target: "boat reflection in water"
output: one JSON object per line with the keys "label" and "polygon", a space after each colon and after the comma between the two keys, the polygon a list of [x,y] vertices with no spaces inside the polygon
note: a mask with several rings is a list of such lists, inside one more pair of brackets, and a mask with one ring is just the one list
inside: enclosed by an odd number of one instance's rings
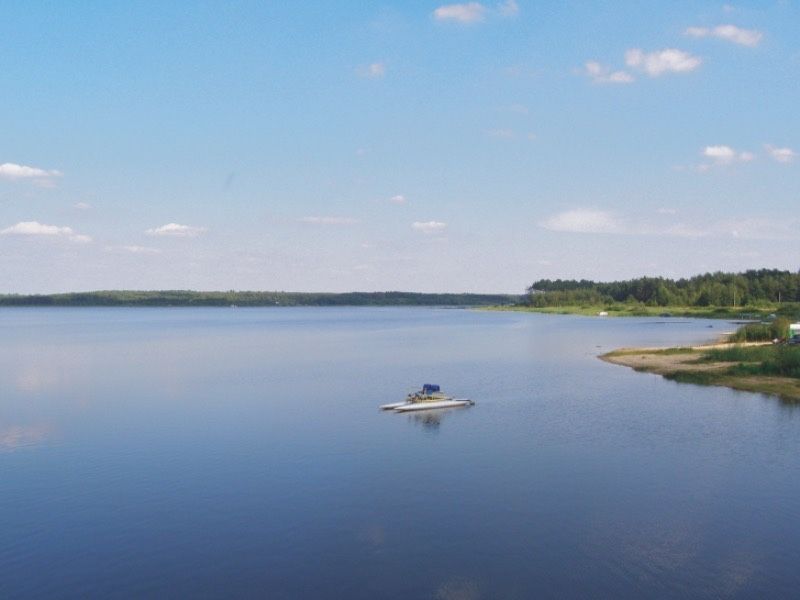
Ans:
{"label": "boat reflection in water", "polygon": [[433,432],[438,432],[441,424],[449,418],[454,418],[459,415],[455,414],[462,411],[460,407],[441,409],[409,412],[405,413],[409,423],[416,426],[420,426],[424,429]]}
{"label": "boat reflection in water", "polygon": [[416,425],[419,425],[426,429],[433,430],[438,430],[441,425],[443,418],[443,411],[436,411],[434,412],[429,411],[425,412],[416,412],[408,415],[408,420]]}

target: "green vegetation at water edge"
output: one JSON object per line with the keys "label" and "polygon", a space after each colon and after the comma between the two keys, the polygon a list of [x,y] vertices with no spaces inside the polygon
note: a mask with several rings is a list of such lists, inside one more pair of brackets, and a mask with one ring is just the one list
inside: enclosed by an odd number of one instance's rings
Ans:
{"label": "green vegetation at water edge", "polygon": [[683,355],[695,353],[695,349],[691,347],[670,347],[672,348],[650,349],[635,348],[614,350],[605,354],[606,357],[633,356],[645,353],[649,355]]}
{"label": "green vegetation at water edge", "polygon": [[500,294],[434,294],[403,292],[304,293],[247,291],[205,292],[177,290],[159,291],[102,291],[41,295],[0,295],[0,306],[239,306],[243,307],[262,306],[480,306],[515,303],[520,297]]}
{"label": "green vegetation at water edge", "polygon": [[[784,344],[770,344],[757,346],[747,346],[733,345],[721,348],[673,348],[664,350],[640,349],[628,349],[611,352],[603,356],[604,360],[628,366],[637,371],[656,373],[667,379],[682,383],[722,386],[744,391],[771,394],[793,403],[800,402],[800,347]],[[674,354],[669,360],[660,355]]]}
{"label": "green vegetation at water edge", "polygon": [[800,378],[800,346],[792,346],[784,344],[761,346],[740,346],[736,345],[726,348],[714,348],[704,352],[696,362],[713,363],[734,363],[725,373],[732,375],[758,375]]}
{"label": "green vegetation at water edge", "polygon": [[744,342],[767,341],[778,339],[783,339],[788,335],[790,320],[784,317],[779,317],[767,323],[751,323],[739,328],[729,339],[730,342]]}
{"label": "green vegetation at water edge", "polygon": [[[788,306],[769,305],[757,308],[726,307],[670,306],[649,306],[637,303],[630,304],[619,303],[615,304],[599,304],[595,305],[587,304],[548,306],[539,306],[524,304],[488,307],[494,310],[516,311],[555,314],[573,314],[591,316],[596,316],[604,311],[610,317],[675,317],[725,319],[733,320],[742,319],[757,319],[766,318],[780,310],[788,310]],[[800,305],[796,309],[800,312]]]}
{"label": "green vegetation at water edge", "polygon": [[677,370],[661,375],[666,379],[680,383],[689,383],[699,385],[716,385],[721,383],[721,379],[720,374],[710,371],[701,371]]}
{"label": "green vegetation at water edge", "polygon": [[730,345],[732,346],[720,348],[714,348],[704,351],[698,362],[755,362],[767,360],[773,357],[778,347],[773,345],[751,346]]}

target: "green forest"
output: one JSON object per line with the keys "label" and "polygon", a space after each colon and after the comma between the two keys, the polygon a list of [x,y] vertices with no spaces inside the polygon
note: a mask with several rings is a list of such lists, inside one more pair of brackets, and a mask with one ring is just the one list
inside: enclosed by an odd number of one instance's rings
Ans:
{"label": "green forest", "polygon": [[506,305],[519,302],[519,297],[500,294],[438,294],[399,292],[305,293],[245,291],[205,292],[179,290],[169,291],[124,291],[99,291],[41,295],[0,295],[0,306],[238,306],[242,307],[263,306],[475,306]]}
{"label": "green forest", "polygon": [[544,279],[536,281],[528,288],[524,303],[529,306],[538,308],[564,306],[589,305],[598,306],[620,304],[660,307],[678,306],[685,307],[772,307],[780,304],[800,302],[800,273],[773,269],[761,269],[735,273],[714,272],[676,280],[659,277],[644,277],[622,281],[598,282],[587,280],[554,280]]}

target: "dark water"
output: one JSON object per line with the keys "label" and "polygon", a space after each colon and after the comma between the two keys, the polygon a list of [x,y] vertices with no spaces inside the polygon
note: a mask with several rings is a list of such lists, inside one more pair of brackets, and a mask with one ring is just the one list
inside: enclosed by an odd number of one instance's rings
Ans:
{"label": "dark water", "polygon": [[[598,361],[594,355],[617,346],[697,343],[733,326],[721,322],[563,317],[425,309],[274,309],[2,309],[0,324],[0,598],[106,597],[423,598],[473,600],[491,598],[796,597],[800,583],[800,411],[775,399],[723,389],[681,385]],[[477,406],[434,415],[381,414],[376,405],[397,400],[424,381],[438,383],[453,394],[477,399]]]}

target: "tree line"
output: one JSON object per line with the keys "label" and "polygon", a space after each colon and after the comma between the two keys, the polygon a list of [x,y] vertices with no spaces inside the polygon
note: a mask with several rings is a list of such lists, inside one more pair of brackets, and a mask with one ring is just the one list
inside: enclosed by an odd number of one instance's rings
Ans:
{"label": "tree line", "polygon": [[519,301],[519,297],[501,294],[440,293],[384,292],[321,293],[273,292],[251,291],[204,292],[181,290],[149,291],[114,290],[40,295],[0,295],[0,306],[239,306],[243,307],[262,306],[481,306],[511,304]]}
{"label": "tree line", "polygon": [[524,303],[536,307],[579,305],[602,305],[615,303],[640,304],[652,306],[764,306],[784,302],[800,302],[800,273],[774,269],[761,269],[735,273],[714,272],[676,280],[660,277],[644,277],[621,281],[599,282],[588,280],[538,280],[528,287]]}

